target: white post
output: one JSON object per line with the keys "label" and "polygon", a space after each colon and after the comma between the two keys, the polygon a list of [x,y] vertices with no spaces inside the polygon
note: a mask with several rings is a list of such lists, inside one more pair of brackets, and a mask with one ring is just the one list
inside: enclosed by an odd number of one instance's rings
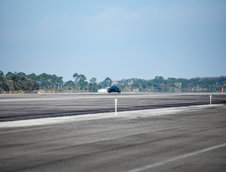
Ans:
{"label": "white post", "polygon": [[115,99],[115,115],[117,115],[117,99]]}
{"label": "white post", "polygon": [[212,104],[212,95],[210,95],[210,107]]}

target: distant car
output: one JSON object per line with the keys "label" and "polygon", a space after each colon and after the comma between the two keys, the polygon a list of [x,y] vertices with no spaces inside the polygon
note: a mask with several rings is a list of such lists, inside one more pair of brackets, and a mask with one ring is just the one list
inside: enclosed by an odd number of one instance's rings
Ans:
{"label": "distant car", "polygon": [[108,93],[117,92],[117,93],[121,93],[121,90],[116,86],[110,86],[112,87],[108,88]]}

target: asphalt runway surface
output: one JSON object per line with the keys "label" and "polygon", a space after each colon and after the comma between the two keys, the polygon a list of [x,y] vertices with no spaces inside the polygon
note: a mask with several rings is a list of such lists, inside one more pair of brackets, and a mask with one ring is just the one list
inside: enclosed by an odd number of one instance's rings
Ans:
{"label": "asphalt runway surface", "polygon": [[[223,103],[225,99],[225,95],[213,95],[213,101],[220,104],[183,107],[178,105],[168,109],[168,105],[184,103],[188,105],[195,103],[199,103],[208,104],[208,94],[185,94],[125,95],[121,95],[43,95],[36,97],[38,95],[5,95],[1,97],[1,116],[6,115],[2,113],[3,111],[13,116],[24,114],[32,115],[37,113],[39,108],[43,115],[53,110],[61,110],[77,112],[79,108],[95,109],[104,105],[96,106],[96,102],[106,103],[111,108],[112,99],[116,98],[124,105],[121,107],[128,107],[127,101],[134,102],[133,107],[139,107],[143,104],[149,106],[161,104],[161,108],[133,111],[122,111],[115,115],[112,113],[103,113],[87,115],[80,115],[61,117],[68,120],[56,123],[48,123],[37,125],[33,125],[38,120],[44,120],[48,121],[49,118],[24,120],[10,120],[0,122],[0,171],[4,172],[25,171],[44,172],[54,171],[59,172],[63,171],[94,172],[140,172],[152,171],[157,172],[165,171],[169,172],[174,171],[178,172],[185,171],[226,172],[226,105]],[[22,122],[30,125],[17,127],[12,125]],[[73,107],[76,103],[80,102],[79,107]],[[95,107],[87,106],[94,103]],[[64,104],[69,102],[69,108]],[[87,104],[82,107],[82,103]],[[61,119],[59,116],[55,119]],[[79,100],[84,99],[81,103]]]}
{"label": "asphalt runway surface", "polygon": [[[155,109],[143,111],[138,111],[120,112],[116,117],[113,113],[107,117],[100,118],[101,114],[93,114],[93,118],[84,115],[82,119],[78,116],[68,117],[72,119],[65,122],[54,124],[48,124],[36,126],[18,127],[1,127],[1,124],[16,123],[21,121],[0,122],[0,172],[26,171],[25,172],[38,171],[47,172],[52,171],[61,172],[65,171],[70,172],[107,172],[144,172],[148,171],[183,172],[197,171],[214,172],[225,172],[226,168],[226,105],[214,105],[212,106],[195,106],[179,109],[182,108]],[[38,119],[24,121],[29,123]],[[100,117],[95,120],[95,116]]]}
{"label": "asphalt runway surface", "polygon": [[[210,99],[209,94],[146,94],[148,93],[124,94],[126,93],[119,94],[114,94],[29,94],[7,95],[0,95],[0,121],[8,121],[28,119],[41,118],[47,117],[68,116],[108,112],[114,112],[114,99],[118,99],[118,111],[124,111],[139,110],[160,108],[171,107],[177,107],[195,105],[202,105],[209,104]],[[213,94],[212,99],[212,104],[226,103],[226,94]]]}

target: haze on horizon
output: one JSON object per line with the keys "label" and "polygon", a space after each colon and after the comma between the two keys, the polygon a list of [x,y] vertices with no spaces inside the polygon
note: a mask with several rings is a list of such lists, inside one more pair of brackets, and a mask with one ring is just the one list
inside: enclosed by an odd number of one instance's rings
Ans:
{"label": "haze on horizon", "polygon": [[75,72],[84,74],[88,79],[95,77],[100,81],[108,77],[114,80],[130,78],[135,78],[150,79],[156,76],[189,78],[198,77],[226,76],[226,0],[165,0],[161,1],[155,0],[143,0],[105,1],[101,0],[93,1],[89,0],[79,1],[68,0],[64,1],[42,0],[36,0],[32,1],[26,0],[2,0],[0,3],[0,68],[4,73],[11,72],[24,72],[28,74],[33,73],[39,74],[44,72],[64,77],[64,81],[73,80],[72,76]]}

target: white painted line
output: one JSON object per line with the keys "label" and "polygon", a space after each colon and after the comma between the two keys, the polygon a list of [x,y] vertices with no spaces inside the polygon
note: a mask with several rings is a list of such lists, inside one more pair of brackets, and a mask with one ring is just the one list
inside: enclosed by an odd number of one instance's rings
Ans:
{"label": "white painted line", "polygon": [[[153,109],[139,110],[129,111],[125,111],[121,112],[116,115],[115,116],[115,112],[103,113],[92,114],[80,115],[71,116],[53,117],[46,118],[32,119],[23,120],[13,121],[0,122],[0,129],[3,128],[25,127],[30,127],[54,124],[71,122],[87,120],[96,120],[108,118],[113,118],[118,117],[116,118],[133,119],[139,117],[147,117],[160,116],[176,114],[181,112],[194,110],[200,110],[200,109],[209,107],[209,105],[195,105],[195,106],[175,107],[165,108]],[[221,104],[217,104],[215,105],[211,105],[216,107],[219,106],[225,106]]]}
{"label": "white painted line", "polygon": [[151,164],[138,168],[127,171],[128,172],[138,172],[149,169],[163,165],[164,165],[171,162],[186,158],[200,154],[206,152],[226,146],[226,143],[218,145],[203,149],[193,152],[182,155],[168,159],[161,162],[159,162]]}
{"label": "white painted line", "polygon": [[117,99],[115,99],[115,115],[117,115]]}
{"label": "white painted line", "polygon": [[212,104],[212,95],[210,95],[210,107]]}

